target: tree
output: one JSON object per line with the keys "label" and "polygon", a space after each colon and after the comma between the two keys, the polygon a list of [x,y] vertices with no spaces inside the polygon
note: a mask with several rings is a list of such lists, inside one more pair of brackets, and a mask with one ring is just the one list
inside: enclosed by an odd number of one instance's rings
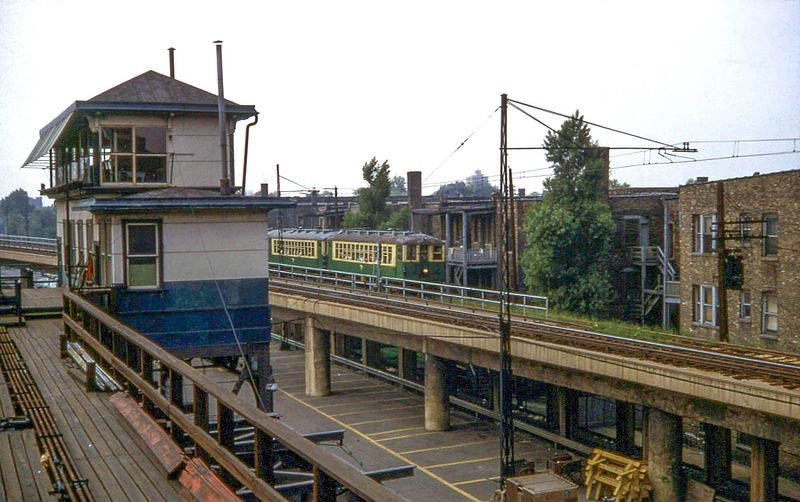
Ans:
{"label": "tree", "polygon": [[359,228],[376,229],[389,218],[390,214],[386,201],[390,193],[389,167],[388,160],[380,164],[374,156],[369,162],[365,163],[362,169],[363,179],[368,183],[367,187],[359,188],[356,193],[359,206],[358,215],[346,213],[342,224],[346,228]]}
{"label": "tree", "polygon": [[630,184],[626,182],[621,182],[615,178],[611,178],[609,182],[609,188],[629,188]]}
{"label": "tree", "polygon": [[543,200],[526,213],[524,227],[527,246],[522,255],[522,267],[528,286],[535,292],[548,295],[555,306],[583,314],[600,315],[606,313],[612,297],[607,268],[610,258],[610,237],[612,233],[612,218],[610,209],[604,198],[603,180],[606,168],[597,143],[591,140],[590,130],[577,111],[557,132],[548,132],[544,142],[547,160],[552,164],[553,176],[545,180]]}
{"label": "tree", "polygon": [[36,237],[44,237],[55,238],[56,234],[55,228],[56,224],[54,207],[35,207],[31,205],[31,200],[25,190],[19,188],[0,200],[0,211],[3,221],[3,232],[12,235],[24,235]]}
{"label": "tree", "polygon": [[441,187],[433,195],[452,197],[471,196],[481,197],[479,196],[489,196],[493,192],[499,192],[499,188],[489,183],[488,177],[483,175],[480,170],[476,170],[474,175],[467,177],[465,181],[458,181],[439,186]]}
{"label": "tree", "polygon": [[408,193],[406,186],[406,179],[401,176],[395,176],[391,178],[390,185],[390,196],[406,196]]}

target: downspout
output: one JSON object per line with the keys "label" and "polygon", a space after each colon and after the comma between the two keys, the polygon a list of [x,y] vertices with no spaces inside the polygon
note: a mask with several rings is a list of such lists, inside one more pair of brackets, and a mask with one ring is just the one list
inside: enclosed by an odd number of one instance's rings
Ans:
{"label": "downspout", "polygon": [[258,114],[256,114],[253,121],[246,126],[245,140],[244,151],[243,163],[242,182],[242,195],[246,195],[246,185],[247,167],[248,159],[249,137],[250,127],[256,125],[258,122]]}

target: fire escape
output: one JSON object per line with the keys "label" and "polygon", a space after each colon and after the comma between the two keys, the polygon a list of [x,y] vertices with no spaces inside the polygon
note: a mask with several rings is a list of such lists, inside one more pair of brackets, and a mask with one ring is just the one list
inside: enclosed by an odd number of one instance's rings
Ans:
{"label": "fire escape", "polygon": [[680,304],[678,273],[662,248],[658,246],[638,246],[630,248],[632,264],[640,269],[640,285],[641,305],[640,316],[643,323],[658,305],[662,305],[662,318],[667,321],[664,325],[668,324],[670,306]]}

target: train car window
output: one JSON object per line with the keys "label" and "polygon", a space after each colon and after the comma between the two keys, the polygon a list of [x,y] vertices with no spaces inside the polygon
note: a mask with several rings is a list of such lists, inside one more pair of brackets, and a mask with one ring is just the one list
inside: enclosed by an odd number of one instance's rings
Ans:
{"label": "train car window", "polygon": [[405,252],[404,261],[410,262],[417,261],[417,245],[405,245]]}
{"label": "train car window", "polygon": [[443,246],[439,245],[432,245],[431,248],[431,252],[430,261],[444,261],[444,255]]}
{"label": "train car window", "polygon": [[310,240],[282,239],[272,239],[272,251],[273,255],[278,255],[294,257],[309,258],[317,258],[317,250],[316,241]]}

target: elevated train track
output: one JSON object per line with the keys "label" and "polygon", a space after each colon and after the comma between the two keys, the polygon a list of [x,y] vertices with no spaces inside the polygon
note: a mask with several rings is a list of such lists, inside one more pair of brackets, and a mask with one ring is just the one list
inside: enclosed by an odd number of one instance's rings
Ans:
{"label": "elevated train track", "polygon": [[[674,337],[679,341],[667,342],[635,339],[599,333],[556,322],[516,317],[512,325],[512,336],[519,341],[545,342],[569,347],[642,360],[682,368],[688,368],[715,373],[741,380],[754,380],[791,390],[800,389],[800,356],[772,351],[680,337]],[[497,313],[472,307],[439,303],[407,297],[392,296],[373,291],[367,292],[319,284],[310,284],[288,279],[272,277],[269,284],[272,291],[371,309],[377,309],[389,313],[425,319],[496,334]]]}

